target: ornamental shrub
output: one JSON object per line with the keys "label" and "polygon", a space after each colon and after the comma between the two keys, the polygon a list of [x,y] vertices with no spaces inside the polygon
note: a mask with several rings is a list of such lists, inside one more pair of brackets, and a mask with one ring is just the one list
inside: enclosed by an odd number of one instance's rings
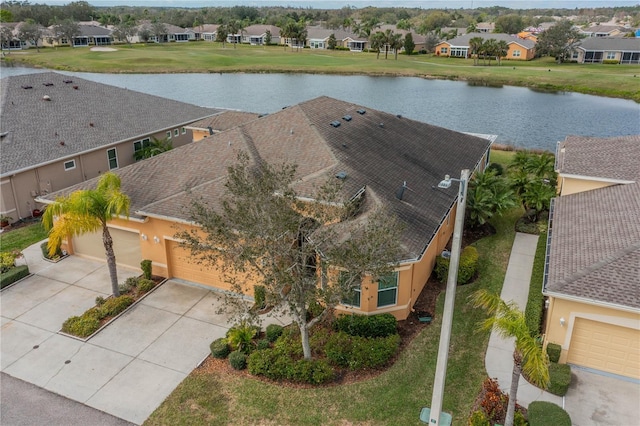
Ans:
{"label": "ornamental shrub", "polygon": [[[478,261],[478,254],[477,249],[473,246],[467,246],[461,251],[458,271],[457,284],[460,285],[468,283],[476,274]],[[437,278],[440,282],[447,282],[450,259],[439,256],[436,259],[436,263],[435,270]]]}
{"label": "ornamental shrub", "polygon": [[98,306],[100,306],[104,304],[106,300],[105,298],[101,296],[97,296],[95,300],[95,304]]}
{"label": "ornamental shrub", "polygon": [[559,344],[553,343],[548,343],[546,349],[546,351],[549,357],[549,360],[553,363],[557,363],[559,360],[561,353],[561,347]]}
{"label": "ornamental shrub", "polygon": [[330,336],[325,347],[325,354],[330,363],[342,367],[347,367],[352,370],[373,369],[379,368],[385,365],[393,357],[397,350],[400,342],[400,338],[397,334],[388,336],[383,338],[367,338],[356,336],[350,336],[343,332],[338,332]]}
{"label": "ornamental shrub", "polygon": [[551,363],[549,366],[549,371],[550,381],[547,390],[549,392],[559,396],[564,396],[567,392],[571,383],[571,367],[567,364],[561,364]]}
{"label": "ornamental shrub", "polygon": [[22,253],[16,250],[11,252],[6,251],[4,252],[0,252],[0,273],[4,273],[15,267],[15,260],[23,255]]}
{"label": "ornamental shrub", "polygon": [[127,295],[120,295],[122,296],[107,299],[100,309],[105,317],[108,317],[117,315],[123,311],[135,301],[131,296]]}
{"label": "ornamental shrub", "polygon": [[246,368],[247,362],[247,357],[245,353],[239,350],[235,350],[229,354],[229,362],[232,367],[236,370],[242,370]]}
{"label": "ornamental shrub", "polygon": [[29,275],[29,270],[27,265],[23,265],[15,267],[10,269],[6,272],[0,273],[0,289],[5,287]]}
{"label": "ornamental shrub", "polygon": [[45,241],[40,246],[43,258],[51,260],[52,259],[56,259],[62,257],[63,253],[62,252],[61,247],[59,244],[56,248],[56,250],[53,256],[49,255],[48,243],[49,242]]}
{"label": "ornamental shrub", "polygon": [[389,313],[369,316],[361,315],[342,315],[336,318],[333,323],[334,330],[338,331],[342,331],[350,335],[371,338],[386,337],[397,333],[397,321],[395,317]]}
{"label": "ornamental shrub", "polygon": [[145,293],[151,290],[155,287],[156,283],[149,279],[143,278],[138,280],[137,284],[137,288],[139,292],[144,294]]}
{"label": "ornamental shrub", "polygon": [[87,337],[97,331],[100,326],[100,321],[94,317],[90,315],[84,315],[82,316],[75,316],[71,317],[64,322],[62,326],[62,331],[68,334],[71,334],[82,338]]}
{"label": "ornamental shrub", "polygon": [[504,169],[502,165],[498,163],[490,163],[487,167],[485,171],[486,172],[490,171],[494,171],[496,176],[500,176],[504,174]]}
{"label": "ornamental shrub", "polygon": [[211,353],[214,358],[223,359],[227,358],[231,351],[226,339],[224,338],[219,338],[215,340],[210,344],[210,349]]}
{"label": "ornamental shrub", "polygon": [[152,261],[148,259],[145,259],[141,261],[141,267],[143,274],[144,279],[151,280],[152,276]]}
{"label": "ornamental shrub", "polygon": [[234,351],[239,350],[247,354],[251,353],[255,345],[254,346],[253,338],[258,334],[256,328],[252,325],[246,322],[243,322],[229,329],[226,334],[227,342]]}
{"label": "ornamental shrub", "polygon": [[550,425],[559,426],[571,426],[571,419],[568,413],[559,406],[553,403],[544,401],[534,401],[528,405],[528,416],[529,426],[546,426]]}
{"label": "ornamental shrub", "polygon": [[118,286],[120,294],[121,293],[129,293],[133,288],[137,287],[138,282],[139,278],[137,277],[130,277],[126,279],[124,283],[123,283]]}
{"label": "ornamental shrub", "polygon": [[270,342],[275,342],[283,333],[283,327],[279,325],[275,324],[271,324],[266,327],[266,339]]}
{"label": "ornamental shrub", "polygon": [[485,414],[482,410],[478,410],[473,413],[472,414],[468,420],[468,426],[491,426],[491,425]]}
{"label": "ornamental shrub", "polygon": [[258,341],[256,347],[257,350],[262,350],[267,349],[271,347],[271,342],[267,339],[266,338]]}
{"label": "ornamental shrub", "polygon": [[266,377],[272,380],[289,380],[294,382],[314,384],[321,384],[329,382],[334,379],[334,374],[331,368],[325,360],[309,360],[292,358],[283,348],[273,348],[253,352],[248,358],[247,364],[249,373],[253,375]]}

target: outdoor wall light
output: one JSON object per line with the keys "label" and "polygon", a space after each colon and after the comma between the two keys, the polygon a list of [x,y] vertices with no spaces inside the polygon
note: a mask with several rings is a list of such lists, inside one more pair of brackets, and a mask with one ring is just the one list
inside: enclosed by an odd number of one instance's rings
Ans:
{"label": "outdoor wall light", "polygon": [[153,238],[154,243],[159,244],[160,242],[160,241],[159,237],[155,236]]}
{"label": "outdoor wall light", "polygon": [[144,242],[145,241],[148,239],[147,235],[143,234],[141,234],[141,238]]}
{"label": "outdoor wall light", "polygon": [[562,328],[565,324],[565,322],[566,322],[564,317],[561,317],[560,320],[560,324]]}

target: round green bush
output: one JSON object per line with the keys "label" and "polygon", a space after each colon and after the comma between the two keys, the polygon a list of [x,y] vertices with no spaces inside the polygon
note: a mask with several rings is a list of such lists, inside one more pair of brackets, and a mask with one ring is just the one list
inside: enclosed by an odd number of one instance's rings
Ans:
{"label": "round green bush", "polygon": [[236,370],[242,370],[246,368],[247,364],[247,357],[245,353],[239,350],[235,350],[229,354],[229,361],[231,366]]}
{"label": "round green bush", "polygon": [[529,426],[546,426],[550,425],[559,426],[571,426],[571,419],[568,413],[559,406],[553,403],[544,401],[535,401],[528,405],[528,414]]}
{"label": "round green bush", "polygon": [[279,325],[275,324],[271,324],[266,327],[266,339],[270,342],[272,343],[276,341],[283,333],[283,327]]}
{"label": "round green bush", "polygon": [[476,410],[471,416],[468,421],[468,425],[471,426],[490,426],[490,422],[487,418],[485,414],[482,410]]}
{"label": "round green bush", "polygon": [[271,342],[267,339],[266,338],[258,341],[256,347],[257,350],[262,350],[267,349],[271,347]]}
{"label": "round green bush", "polygon": [[132,296],[126,295],[122,295],[117,297],[107,299],[104,304],[99,307],[102,311],[104,317],[114,316],[117,315],[123,311],[135,301]]}
{"label": "round green bush", "polygon": [[99,320],[92,316],[77,316],[71,317],[64,322],[62,326],[62,332],[84,338],[89,336],[99,329],[100,324]]}
{"label": "round green bush", "polygon": [[149,279],[144,279],[144,278],[138,280],[137,285],[138,290],[142,293],[145,293],[149,291],[155,287],[156,283],[153,281]]}
{"label": "round green bush", "polygon": [[503,167],[501,164],[497,163],[492,163],[487,166],[486,171],[494,171],[496,176],[500,176],[503,175],[504,171]]}
{"label": "round green bush", "polygon": [[550,382],[547,391],[553,394],[560,396],[564,396],[567,392],[571,383],[571,367],[567,364],[563,364],[551,363],[549,366],[549,370]]}
{"label": "round green bush", "polygon": [[[457,282],[460,285],[468,283],[476,274],[478,261],[478,254],[477,249],[473,246],[467,246],[462,251],[460,255]],[[436,265],[434,269],[436,273],[437,279],[441,282],[447,282],[450,259],[439,256],[436,259]]]}
{"label": "round green bush", "polygon": [[230,352],[230,348],[225,338],[218,338],[211,343],[210,346],[211,353],[214,358],[223,359],[228,356]]}

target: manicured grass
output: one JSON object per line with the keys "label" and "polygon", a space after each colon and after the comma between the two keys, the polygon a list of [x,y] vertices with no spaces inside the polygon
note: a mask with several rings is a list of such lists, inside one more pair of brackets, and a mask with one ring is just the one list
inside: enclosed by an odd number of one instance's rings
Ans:
{"label": "manicured grass", "polygon": [[3,251],[22,250],[42,240],[47,238],[48,234],[44,229],[41,222],[36,222],[36,223],[1,233],[0,236],[0,250]]}
{"label": "manicured grass", "polygon": [[5,61],[28,64],[39,67],[62,70],[113,73],[243,72],[274,72],[391,75],[476,81],[480,84],[525,86],[552,91],[570,91],[630,99],[640,102],[640,78],[634,76],[638,74],[638,67],[621,65],[587,64],[567,64],[557,65],[552,58],[542,58],[531,61],[503,61],[500,67],[494,60],[490,66],[474,66],[471,59],[447,58],[430,55],[399,55],[396,61],[391,54],[386,61],[383,54],[378,60],[373,53],[302,49],[294,50],[280,46],[265,47],[240,45],[235,48],[228,44],[223,49],[219,43],[203,42],[186,43],[118,45],[115,52],[92,51],[87,48],[45,48],[38,53],[35,49],[10,53]]}
{"label": "manicured grass", "polygon": [[[389,370],[374,378],[353,384],[307,389],[292,388],[263,382],[252,378],[217,372],[209,373],[196,370],[186,378],[145,423],[145,425],[227,425],[277,424],[282,425],[334,425],[343,424],[418,425],[421,407],[430,406],[444,299],[443,293],[439,298],[434,322],[419,334]],[[501,289],[515,233],[513,224],[523,212],[519,209],[515,209],[507,214],[492,221],[498,233],[475,243],[479,253],[479,278],[472,285],[458,286],[443,407],[454,416],[454,424],[465,424],[486,374],[484,358],[489,336],[488,332],[478,330],[478,324],[484,317],[483,311],[472,308],[468,301],[470,294],[482,287],[498,293]],[[503,157],[505,163],[511,153]]]}

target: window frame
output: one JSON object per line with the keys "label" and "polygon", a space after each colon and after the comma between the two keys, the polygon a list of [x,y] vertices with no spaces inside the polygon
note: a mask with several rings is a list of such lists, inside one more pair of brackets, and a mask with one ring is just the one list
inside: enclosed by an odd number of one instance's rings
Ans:
{"label": "window frame", "polygon": [[[63,167],[65,171],[69,171],[74,169],[76,168],[76,164],[75,159],[71,159],[71,160],[66,161],[63,163]],[[66,166],[70,163],[73,164],[69,167]]]}
{"label": "window frame", "polygon": [[[376,304],[377,308],[382,308],[397,305],[398,294],[399,282],[399,271],[394,271],[388,275],[383,277],[379,277],[378,282],[377,300]],[[380,294],[383,292],[390,292],[393,291],[394,295],[393,299],[393,303],[380,304]],[[389,281],[387,284],[395,284],[395,286],[385,288],[381,289],[381,282],[387,279],[388,277]],[[390,282],[395,279],[394,283]]]}
{"label": "window frame", "polygon": [[[117,152],[117,150],[115,147],[107,150],[107,157],[109,170],[119,169],[119,166]],[[112,151],[114,155],[112,159],[110,155],[110,154]],[[115,161],[115,166],[112,167],[112,161]]]}
{"label": "window frame", "polygon": [[178,128],[177,128],[175,129],[174,130],[174,137],[178,137],[180,134],[180,132]]}
{"label": "window frame", "polygon": [[[133,142],[133,146],[134,154],[139,151],[149,146],[151,142],[150,139],[151,138],[143,138],[145,139],[138,140]],[[136,147],[136,144],[139,144],[139,148]]]}
{"label": "window frame", "polygon": [[182,136],[183,134],[184,136],[187,132],[186,127],[183,126],[181,129]]}
{"label": "window frame", "polygon": [[521,50],[517,49],[514,49],[512,53],[512,57],[521,57]]}
{"label": "window frame", "polygon": [[167,131],[166,134],[166,138],[168,139],[172,139],[172,133],[171,131]]}
{"label": "window frame", "polygon": [[448,52],[448,48],[446,47],[441,47],[440,49],[440,53],[443,54],[447,54]]}
{"label": "window frame", "polygon": [[[340,301],[341,305],[349,307],[361,309],[361,286],[351,288],[351,295],[347,296],[347,295],[342,296]],[[339,273],[338,280],[339,282],[343,280],[343,276],[348,272],[344,271],[340,271]],[[353,303],[357,301],[357,304]]]}

